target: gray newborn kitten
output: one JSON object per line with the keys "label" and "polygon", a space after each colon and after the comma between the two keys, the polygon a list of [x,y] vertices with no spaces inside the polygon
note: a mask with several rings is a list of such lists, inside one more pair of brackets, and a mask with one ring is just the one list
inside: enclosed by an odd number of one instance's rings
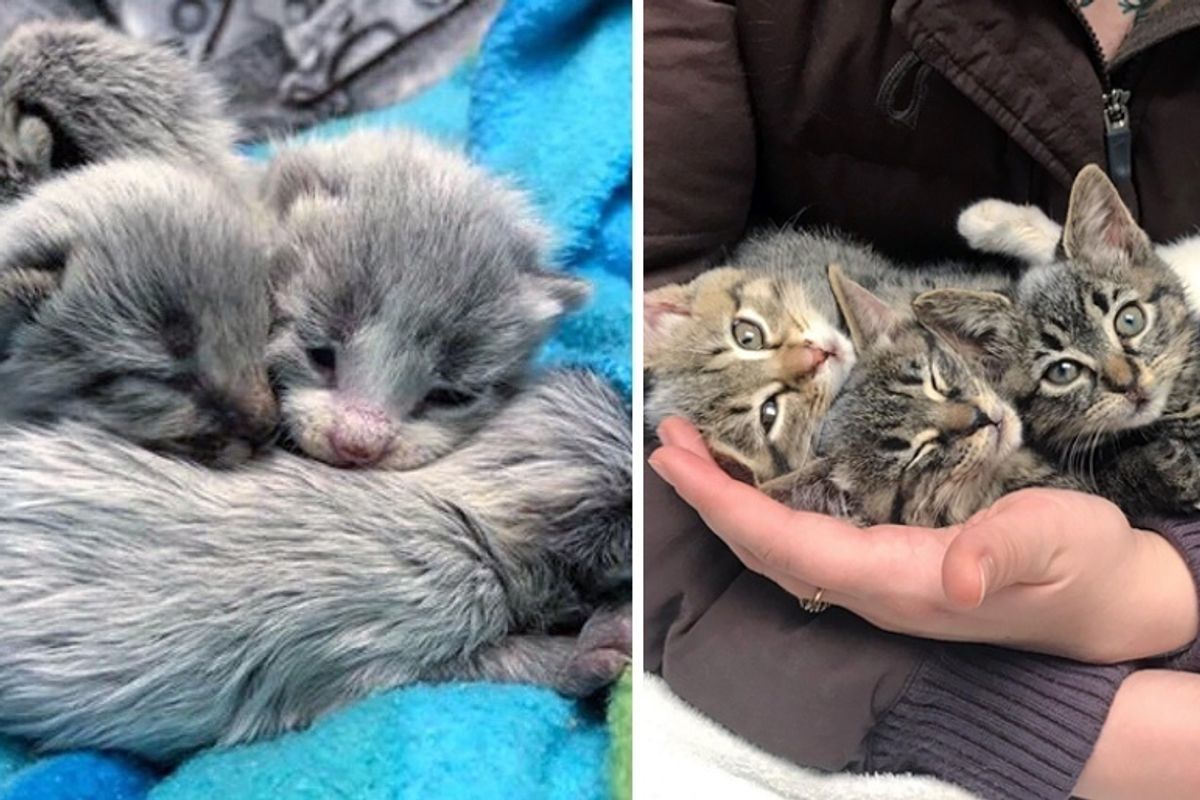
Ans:
{"label": "gray newborn kitten", "polygon": [[592,590],[629,565],[631,541],[630,425],[624,405],[599,378],[581,373],[556,373],[527,389],[463,448],[422,470],[348,472],[282,452],[237,471],[211,471],[147,452],[89,428],[0,429],[0,637],[0,733],[29,739],[41,750],[87,747],[121,750],[162,763],[209,745],[243,742],[306,726],[318,716],[374,691],[432,679],[474,678],[533,681],[582,695],[615,678],[627,660],[612,653],[628,646],[628,624],[615,637],[594,617],[581,638],[549,635],[552,626],[575,623],[594,610]]}
{"label": "gray newborn kitten", "polygon": [[971,346],[992,372],[1002,393],[1014,400],[1034,444],[1101,494],[1130,511],[1187,511],[1200,503],[1200,344],[1200,320],[1190,306],[1179,276],[1163,261],[1125,207],[1113,185],[1098,167],[1088,166],[1075,179],[1058,257],[1050,264],[1030,267],[1011,295],[940,290],[918,299],[917,307],[927,323]]}
{"label": "gray newborn kitten", "polygon": [[586,282],[546,270],[547,237],[524,196],[455,153],[418,137],[399,133],[358,132],[335,142],[297,145],[278,154],[268,171],[264,191],[268,203],[281,217],[287,239],[285,255],[275,267],[281,313],[268,357],[289,435],[304,453],[335,465],[410,469],[445,454],[482,425],[525,380],[531,357],[563,313],[581,303],[587,294]]}
{"label": "gray newborn kitten", "polygon": [[26,193],[33,184],[61,171],[114,158],[144,156],[190,163],[212,171],[228,170],[234,162],[235,127],[224,117],[222,98],[216,83],[168,48],[145,43],[94,22],[36,21],[20,25],[0,48],[0,169],[0,202]]}
{"label": "gray newborn kitten", "polygon": [[235,463],[272,438],[278,414],[263,360],[271,318],[265,221],[229,186],[184,168],[150,160],[128,160],[85,168],[39,186],[30,196],[0,212],[0,418],[46,420],[65,418],[85,421],[141,444],[218,465]]}
{"label": "gray newborn kitten", "polygon": [[703,432],[710,447],[728,468],[749,473],[762,482],[803,465],[818,424],[858,359],[825,274],[832,263],[889,302],[905,306],[914,295],[936,286],[1003,287],[1012,283],[1008,273],[997,270],[968,271],[953,263],[934,264],[920,269],[900,267],[872,249],[832,233],[786,230],[756,234],[740,245],[725,267],[703,273],[687,284],[668,285],[645,293],[644,312],[647,423],[653,425],[672,414],[686,417]]}
{"label": "gray newborn kitten", "polygon": [[797,471],[764,484],[762,490],[793,507],[839,515],[863,524],[897,523],[928,526],[945,526],[962,522],[1006,493],[1037,484],[1076,489],[1075,483],[1058,475],[1047,463],[1022,446],[1021,423],[1011,405],[1005,403],[950,342],[924,328],[911,314],[899,312],[846,276],[835,265],[828,274],[860,358],[820,425],[810,461]]}

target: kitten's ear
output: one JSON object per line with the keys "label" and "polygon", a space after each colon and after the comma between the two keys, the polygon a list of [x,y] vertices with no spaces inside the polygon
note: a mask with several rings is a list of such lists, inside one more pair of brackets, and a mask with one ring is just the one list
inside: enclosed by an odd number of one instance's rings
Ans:
{"label": "kitten's ear", "polygon": [[578,308],[587,300],[591,293],[591,286],[587,281],[562,273],[535,269],[526,271],[521,274],[521,291],[524,299],[529,305],[537,319],[547,321],[556,319],[567,312]]}
{"label": "kitten's ear", "polygon": [[21,326],[29,321],[41,305],[59,289],[63,272],[61,270],[25,269],[14,269],[0,274],[0,361],[7,358],[12,337]]}
{"label": "kitten's ear", "polygon": [[738,481],[752,485],[756,485],[757,479],[753,465],[743,456],[726,447],[718,442],[708,444],[713,458],[721,469]]}
{"label": "kitten's ear", "polygon": [[883,340],[899,320],[899,316],[893,308],[847,276],[839,264],[831,263],[828,267],[828,276],[835,298],[848,327],[855,349],[861,353]]}
{"label": "kitten's ear", "polygon": [[671,284],[643,293],[643,319],[644,359],[647,365],[652,365],[670,345],[673,334],[680,324],[684,322],[692,316],[693,292],[690,285],[680,284]]}
{"label": "kitten's ear", "polygon": [[1019,329],[1016,312],[1011,301],[1003,294],[959,289],[938,289],[921,294],[913,300],[912,307],[917,320],[928,329],[940,334],[964,355],[980,357],[1003,364],[1015,355],[1019,342]]}
{"label": "kitten's ear", "polygon": [[288,217],[295,203],[302,198],[317,199],[338,197],[342,191],[342,183],[329,172],[328,165],[301,151],[285,151],[275,157],[268,169],[262,185],[262,195],[268,207],[280,218]]}
{"label": "kitten's ear", "polygon": [[1152,255],[1152,245],[1146,233],[1137,225],[1113,184],[1098,166],[1091,164],[1082,169],[1076,178],[1072,188],[1062,244],[1067,256],[1087,264],[1101,265],[1111,262],[1114,256],[1123,256],[1136,265]]}
{"label": "kitten's ear", "polygon": [[850,493],[841,488],[833,478],[831,463],[827,458],[818,457],[811,460],[800,469],[762,484],[759,488],[769,496],[793,509],[809,511],[850,519],[855,519],[856,508]]}

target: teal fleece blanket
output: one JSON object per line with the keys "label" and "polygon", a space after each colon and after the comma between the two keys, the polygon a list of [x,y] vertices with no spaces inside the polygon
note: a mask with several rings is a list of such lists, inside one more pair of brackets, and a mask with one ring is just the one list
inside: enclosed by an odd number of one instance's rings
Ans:
{"label": "teal fleece blanket", "polygon": [[[336,137],[352,127],[414,127],[464,147],[480,162],[507,175],[530,192],[557,234],[560,267],[590,278],[596,288],[590,304],[565,321],[542,355],[541,364],[585,366],[606,375],[629,396],[631,385],[631,166],[631,5],[607,0],[510,0],[498,17],[477,56],[442,83],[401,105],[320,126],[309,135]],[[116,754],[83,752],[32,757],[20,742],[0,740],[0,800],[256,800],[338,798],[404,800],[423,798],[586,800],[608,797],[607,753],[609,741],[603,720],[547,690],[517,686],[467,684],[411,687],[370,698],[319,721],[313,728],[268,742],[201,753],[166,774]]]}

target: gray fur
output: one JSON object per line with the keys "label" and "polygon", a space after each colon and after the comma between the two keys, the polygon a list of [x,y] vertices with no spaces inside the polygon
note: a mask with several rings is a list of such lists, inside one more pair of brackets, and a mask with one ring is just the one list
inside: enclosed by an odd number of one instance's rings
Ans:
{"label": "gray fur", "polygon": [[763,490],[792,506],[846,517],[862,524],[899,523],[940,527],[961,522],[1007,493],[1026,486],[1049,485],[1070,488],[1078,486],[1022,445],[1021,424],[1015,412],[949,342],[923,328],[907,310],[895,310],[834,268],[830,277],[861,357],[821,423],[810,461],[795,472],[764,484]]}
{"label": "gray fur", "polygon": [[[652,426],[668,415],[681,415],[698,426],[719,458],[765,481],[798,467],[805,461],[817,425],[857,358],[825,274],[832,263],[890,303],[906,304],[915,294],[936,286],[1005,287],[1012,282],[1007,272],[996,269],[967,269],[955,263],[934,264],[918,269],[897,265],[870,248],[832,232],[783,230],[754,234],[736,250],[726,266],[702,274],[687,285],[668,285],[645,294],[646,417]],[[755,319],[764,324],[772,348],[746,354],[731,334],[738,319]],[[815,369],[795,356],[813,344],[831,355]],[[763,421],[763,407],[770,402],[779,412],[769,429]]]}
{"label": "gray fur", "polygon": [[548,238],[523,195],[450,150],[408,134],[363,131],[334,142],[303,144],[283,150],[272,163],[263,190],[268,205],[280,215],[288,244],[276,267],[281,315],[268,357],[290,435],[305,453],[333,464],[408,469],[445,454],[485,422],[524,382],[532,356],[560,316],[587,296],[585,282],[547,270]]}
{"label": "gray fur", "polygon": [[[1179,277],[1157,253],[1121,201],[1116,190],[1097,166],[1084,168],[1076,179],[1059,254],[1052,263],[1030,267],[1009,297],[948,291],[918,297],[917,313],[928,325],[975,345],[1002,393],[1015,402],[1034,444],[1101,494],[1130,511],[1187,511],[1200,502],[1200,366],[1200,319],[1190,305]],[[1145,329],[1133,336],[1120,336],[1116,317],[1133,306],[1145,316]],[[1065,364],[1073,365],[1078,377],[1059,386],[1051,378]]]}
{"label": "gray fur", "polygon": [[117,158],[144,156],[191,164],[213,172],[229,171],[235,163],[233,152],[236,130],[225,117],[222,98],[216,82],[167,47],[144,43],[95,22],[33,21],[18,27],[0,48],[0,168],[0,201],[24,195],[34,184],[65,170]]}
{"label": "gray fur", "polygon": [[596,608],[591,590],[629,565],[631,541],[630,420],[622,402],[597,377],[564,372],[543,379],[511,403],[465,446],[438,462],[410,472],[340,470],[282,452],[237,471],[211,471],[150,453],[92,429],[70,423],[47,429],[7,428],[0,437],[0,687],[0,733],[30,739],[39,749],[110,748],[165,762],[207,745],[243,742],[308,725],[315,717],[368,693],[421,680],[467,677],[543,681],[566,691],[590,691],[621,668],[610,656],[629,629],[603,619],[589,625],[579,643],[548,635],[552,626],[577,624]]}
{"label": "gray fur", "polygon": [[0,418],[45,420],[63,418],[86,421],[141,444],[217,464],[237,462],[272,437],[277,413],[263,361],[271,317],[268,277],[269,243],[267,225],[230,185],[185,168],[150,160],[128,160],[80,169],[42,185],[30,196],[0,212]]}

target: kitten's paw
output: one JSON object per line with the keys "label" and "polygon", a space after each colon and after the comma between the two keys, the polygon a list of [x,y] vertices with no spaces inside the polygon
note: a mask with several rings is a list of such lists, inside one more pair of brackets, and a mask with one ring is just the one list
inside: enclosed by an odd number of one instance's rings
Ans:
{"label": "kitten's paw", "polygon": [[586,697],[606,688],[617,680],[632,661],[633,634],[631,606],[627,604],[618,608],[608,608],[597,611],[585,625],[579,634],[575,649],[562,671],[558,688],[564,694],[575,697]]}
{"label": "kitten's paw", "polygon": [[997,199],[988,199],[974,203],[960,214],[957,225],[960,234],[973,250],[1011,256],[1031,264],[1045,264],[1053,261],[1061,233],[1061,227],[1033,205],[1020,205]]}

